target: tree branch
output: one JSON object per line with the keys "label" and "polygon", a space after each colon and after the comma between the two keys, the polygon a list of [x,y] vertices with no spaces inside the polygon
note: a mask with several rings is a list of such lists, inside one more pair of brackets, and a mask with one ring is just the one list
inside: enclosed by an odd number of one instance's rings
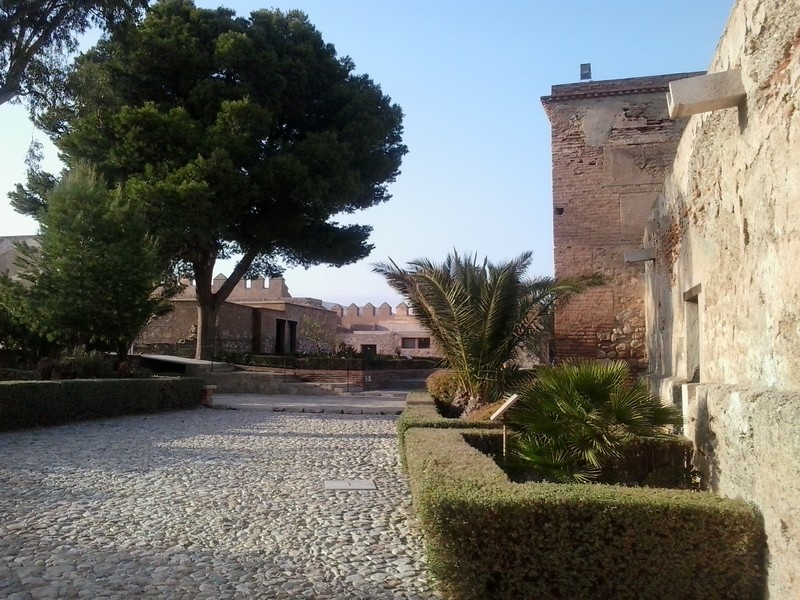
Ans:
{"label": "tree branch", "polygon": [[247,272],[255,259],[261,252],[254,248],[249,248],[237,264],[230,276],[214,295],[214,300],[218,305],[225,301],[242,278]]}

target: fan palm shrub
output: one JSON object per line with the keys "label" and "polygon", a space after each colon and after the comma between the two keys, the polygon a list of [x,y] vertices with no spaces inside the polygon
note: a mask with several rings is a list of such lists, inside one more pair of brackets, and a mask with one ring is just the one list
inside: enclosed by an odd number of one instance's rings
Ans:
{"label": "fan palm shrub", "polygon": [[650,394],[643,380],[632,381],[628,364],[621,361],[585,361],[540,368],[536,378],[524,382],[516,391],[521,397],[507,415],[508,424],[516,434],[510,444],[509,457],[512,465],[539,479],[560,482],[588,482],[597,478],[611,458],[620,457],[625,445],[637,440],[668,436],[666,426],[682,424],[681,414],[675,407],[662,404],[660,400]]}
{"label": "fan palm shrub", "polygon": [[526,252],[508,262],[492,263],[486,259],[479,261],[475,255],[461,256],[454,251],[440,264],[424,258],[413,260],[405,270],[392,261],[374,265],[373,270],[385,277],[390,286],[403,296],[415,315],[429,331],[449,368],[455,372],[458,381],[459,395],[467,414],[499,398],[520,372],[512,362],[521,347],[543,347],[542,341],[549,330],[549,319],[555,308],[589,287],[603,284],[606,280],[599,275],[560,279],[545,277],[530,278],[525,275],[532,262],[532,252]]}

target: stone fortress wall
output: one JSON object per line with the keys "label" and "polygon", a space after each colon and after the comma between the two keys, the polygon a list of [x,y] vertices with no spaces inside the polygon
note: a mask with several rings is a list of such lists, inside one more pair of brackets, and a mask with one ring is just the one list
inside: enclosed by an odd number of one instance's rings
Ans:
{"label": "stone fortress wall", "polygon": [[[361,307],[354,304],[344,307],[313,298],[293,298],[282,276],[268,279],[241,280],[219,311],[216,349],[241,352],[278,353],[315,352],[319,342],[325,350],[335,351],[342,342],[362,352],[413,357],[436,357],[436,350],[430,343],[430,336],[403,302],[394,309],[386,303],[376,307],[369,303]],[[190,342],[196,330],[197,312],[194,283],[186,280],[186,286],[173,303],[175,310],[147,326],[137,341],[137,348],[153,350],[184,340]],[[220,274],[213,281],[212,290],[217,291],[228,278]]]}
{"label": "stone fortress wall", "polygon": [[[386,302],[377,307],[369,303],[360,307],[354,304],[344,307],[313,298],[293,298],[283,277],[274,277],[267,280],[261,278],[240,281],[220,309],[214,350],[264,353],[315,352],[320,344],[326,351],[335,351],[341,342],[363,352],[411,357],[429,357],[438,356],[429,334],[413,315],[404,302],[393,308]],[[141,333],[133,347],[138,351],[169,352],[180,346],[191,353],[197,322],[196,290],[192,280],[184,280],[185,288],[173,299],[173,311],[153,321]],[[36,244],[36,236],[0,237],[0,272],[16,277],[17,243]],[[217,291],[228,278],[220,273],[213,279],[212,290]]]}
{"label": "stone fortress wall", "polygon": [[746,98],[737,106],[690,116],[669,175],[652,211],[644,241],[655,257],[646,267],[647,352],[653,385],[666,401],[678,400],[683,403],[687,434],[696,444],[705,484],[717,493],[752,501],[762,512],[767,535],[768,597],[774,599],[800,598],[800,351],[800,274],[796,262],[800,254],[800,0],[737,0],[708,72],[714,73],[740,69]]}
{"label": "stone fortress wall", "polygon": [[357,350],[364,351],[365,346],[373,348],[378,354],[389,355],[400,355],[408,357],[432,357],[440,355],[428,332],[420,323],[406,304],[402,302],[393,308],[386,302],[377,307],[370,303],[360,307],[354,304],[343,307],[335,303],[331,308],[339,317],[340,327],[337,335],[341,341],[352,346]]}

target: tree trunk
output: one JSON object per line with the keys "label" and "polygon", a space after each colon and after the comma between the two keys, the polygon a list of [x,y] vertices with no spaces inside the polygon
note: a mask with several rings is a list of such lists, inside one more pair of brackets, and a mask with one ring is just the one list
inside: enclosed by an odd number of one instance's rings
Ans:
{"label": "tree trunk", "polygon": [[218,310],[218,304],[212,289],[213,268],[215,262],[213,257],[193,265],[196,284],[197,327],[195,359],[212,360],[215,349],[216,325]]}
{"label": "tree trunk", "polygon": [[195,358],[205,360],[213,360],[214,351],[216,350],[215,344],[216,338],[216,326],[218,311],[218,307],[212,294],[210,300],[203,301],[198,293],[197,306],[198,322]]}
{"label": "tree trunk", "polygon": [[18,90],[5,86],[0,87],[0,105],[4,104],[8,102],[18,95]]}
{"label": "tree trunk", "polygon": [[217,317],[220,307],[243,277],[258,254],[257,249],[249,249],[242,257],[233,270],[230,276],[215,294],[212,289],[214,264],[216,252],[205,261],[194,263],[193,267],[196,285],[196,298],[198,311],[197,326],[197,338],[195,359],[212,360],[215,350]]}

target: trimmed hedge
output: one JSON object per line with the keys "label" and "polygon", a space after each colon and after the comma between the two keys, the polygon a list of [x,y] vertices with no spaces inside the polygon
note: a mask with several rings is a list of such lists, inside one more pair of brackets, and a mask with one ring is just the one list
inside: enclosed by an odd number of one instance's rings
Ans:
{"label": "trimmed hedge", "polygon": [[224,359],[229,362],[238,362],[264,367],[318,370],[398,370],[431,369],[436,368],[439,363],[434,359],[386,359],[373,357],[355,358],[346,358],[331,356],[295,356],[285,355],[227,354]]}
{"label": "trimmed hedge", "polygon": [[459,419],[443,417],[438,411],[436,402],[430,394],[423,392],[410,392],[406,398],[406,407],[397,420],[398,442],[399,443],[401,464],[405,467],[405,436],[407,431],[412,428],[434,428],[438,429],[447,428],[470,429],[495,429],[502,428],[502,424],[498,423],[482,421],[467,421]]}
{"label": "trimmed hedge", "polygon": [[414,504],[426,540],[429,568],[446,600],[538,599],[593,600],[603,598],[622,600],[703,598],[708,599],[761,599],[764,580],[763,557],[765,539],[759,515],[751,505],[707,493],[651,488],[630,488],[598,484],[511,483],[494,461],[464,440],[467,434],[477,446],[496,447],[497,431],[415,428],[406,432],[406,458]]}
{"label": "trimmed hedge", "polygon": [[189,408],[199,405],[203,381],[197,378],[149,378],[145,379],[114,379],[0,382],[0,431],[63,423],[72,421],[130,414]]}

